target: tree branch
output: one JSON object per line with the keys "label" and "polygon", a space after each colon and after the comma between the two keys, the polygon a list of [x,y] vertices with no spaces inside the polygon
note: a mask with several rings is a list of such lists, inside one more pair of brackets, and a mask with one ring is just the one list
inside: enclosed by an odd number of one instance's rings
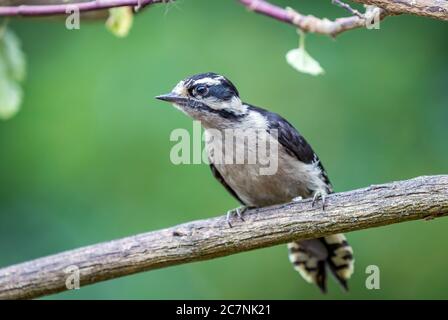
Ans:
{"label": "tree branch", "polygon": [[[353,16],[331,20],[324,18],[318,18],[312,15],[304,15],[290,8],[282,8],[263,0],[237,0],[250,10],[293,25],[305,32],[318,33],[335,37],[342,32],[367,26],[374,13],[374,7],[368,7],[364,15],[340,0],[332,0],[333,3],[349,11]],[[26,3],[21,5],[14,5],[0,6],[0,16],[49,16],[71,14],[75,8],[81,12],[88,12],[108,9],[113,7],[130,6],[141,8],[152,4],[169,2],[175,0],[102,0],[73,2],[77,0],[48,0],[52,4],[41,4],[35,0],[0,0],[0,4],[7,3]],[[443,20],[448,20],[448,0],[402,0],[398,1],[390,0],[353,0],[356,2],[378,6],[380,20],[388,16],[403,13],[418,15]],[[25,4],[29,2],[33,4]]]}
{"label": "tree branch", "polygon": [[[326,18],[318,18],[312,15],[304,15],[289,8],[283,8],[272,4],[264,0],[240,0],[238,1],[249,9],[249,10],[293,25],[305,32],[317,33],[326,35],[335,36],[345,31],[367,26],[371,18],[374,8],[370,7],[366,8],[366,13],[363,14],[358,11],[353,9],[347,4],[339,0],[332,0],[333,3],[351,12],[354,16],[339,18],[334,20],[330,20]],[[448,0],[402,0],[398,1],[392,0],[353,0],[356,2],[368,5],[374,5],[380,9],[380,21],[389,15],[406,14],[410,14],[428,17],[441,20],[448,20]]]}
{"label": "tree branch", "polygon": [[126,6],[131,6],[136,7],[140,5],[140,9],[148,5],[160,3],[166,3],[171,0],[97,0],[99,1],[94,1],[74,3],[51,4],[45,5],[30,5],[8,6],[4,6],[0,7],[0,16],[44,16],[63,15],[72,13],[73,9],[75,8],[79,10],[79,12],[85,12],[108,9],[110,8]]}
{"label": "tree branch", "polygon": [[[330,20],[326,18],[318,18],[312,15],[304,15],[290,8],[283,8],[272,4],[264,0],[239,0],[239,2],[245,6],[251,11],[273,18],[277,20],[291,24],[305,32],[315,33],[332,36],[336,36],[342,32],[366,26],[370,20],[369,14],[373,14],[373,8],[367,9],[365,14],[361,17],[357,15]],[[381,20],[390,14],[379,8],[379,19]],[[341,3],[339,0],[338,5]]]}
{"label": "tree branch", "polygon": [[73,250],[5,268],[0,270],[0,299],[34,298],[66,290],[66,281],[70,273],[66,273],[68,266],[79,268],[81,286],[140,272],[196,261],[205,260],[300,239],[316,238],[326,235],[375,227],[412,220],[434,218],[448,215],[448,175],[421,177],[409,180],[373,186],[358,190],[330,195],[324,212],[319,208],[312,208],[310,200],[247,211],[244,221],[235,221],[233,228],[229,228],[224,216],[191,222],[168,228]]}
{"label": "tree branch", "polygon": [[391,13],[400,14],[400,13],[409,14],[428,17],[436,19],[448,21],[448,0],[380,0],[352,0],[355,2],[371,5],[374,5],[384,9]]}

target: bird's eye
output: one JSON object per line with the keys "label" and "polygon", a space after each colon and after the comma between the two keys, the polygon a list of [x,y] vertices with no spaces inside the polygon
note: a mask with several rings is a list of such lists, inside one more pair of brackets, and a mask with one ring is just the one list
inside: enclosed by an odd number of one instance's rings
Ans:
{"label": "bird's eye", "polygon": [[208,87],[204,85],[200,85],[196,87],[194,91],[196,95],[205,96],[208,92]]}

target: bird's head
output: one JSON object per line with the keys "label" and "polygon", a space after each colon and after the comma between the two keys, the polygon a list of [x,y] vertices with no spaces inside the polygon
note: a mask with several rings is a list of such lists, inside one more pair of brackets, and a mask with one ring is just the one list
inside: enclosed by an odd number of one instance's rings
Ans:
{"label": "bird's head", "polygon": [[191,76],[179,82],[170,93],[156,97],[157,99],[170,102],[176,107],[194,119],[201,121],[204,127],[213,128],[223,128],[231,126],[236,122],[241,120],[246,114],[247,108],[240,99],[238,91],[231,81],[221,75],[214,73],[204,73]]}

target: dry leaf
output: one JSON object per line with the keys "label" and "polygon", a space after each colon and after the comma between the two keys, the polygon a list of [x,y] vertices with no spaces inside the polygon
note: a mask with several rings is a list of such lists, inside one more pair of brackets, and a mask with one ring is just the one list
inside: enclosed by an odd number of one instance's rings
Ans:
{"label": "dry leaf", "polygon": [[286,59],[288,63],[295,69],[300,72],[309,74],[314,76],[319,75],[324,73],[323,69],[320,65],[318,61],[317,61],[308,54],[304,48],[297,48],[289,51],[286,55]]}
{"label": "dry leaf", "polygon": [[324,73],[324,69],[320,65],[318,61],[317,61],[309,55],[305,48],[305,33],[298,29],[299,37],[300,35],[299,42],[299,47],[295,49],[290,50],[286,55],[286,59],[288,63],[295,69],[300,72],[309,74],[315,76],[319,75]]}
{"label": "dry leaf", "polygon": [[126,37],[131,29],[133,21],[133,11],[132,7],[121,7],[113,8],[109,9],[109,16],[106,22],[106,26],[108,30],[112,32],[115,36],[120,37]]}
{"label": "dry leaf", "polygon": [[11,118],[19,111],[22,100],[23,93],[19,83],[25,78],[26,62],[25,57],[21,49],[20,41],[12,31],[4,28],[0,40],[0,119],[6,120]]}

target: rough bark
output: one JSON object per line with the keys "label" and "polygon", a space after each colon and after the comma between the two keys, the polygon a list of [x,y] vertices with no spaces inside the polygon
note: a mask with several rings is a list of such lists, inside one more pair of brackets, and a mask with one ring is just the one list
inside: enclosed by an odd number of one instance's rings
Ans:
{"label": "rough bark", "polygon": [[196,261],[205,260],[300,239],[309,239],[331,234],[375,227],[418,219],[428,219],[448,215],[448,175],[421,177],[404,181],[372,186],[362,189],[329,195],[324,212],[319,205],[313,208],[308,200],[248,211],[245,215],[245,221],[234,220],[232,229],[227,224],[224,216],[191,222],[168,228],[73,250],[0,269],[0,299],[34,298],[66,290],[66,279],[71,274],[65,272],[70,265],[79,268],[81,286],[134,273]]}
{"label": "rough bark", "polygon": [[400,13],[422,16],[448,21],[448,0],[352,0],[355,2],[371,5],[374,5],[383,9],[391,13],[399,14]]}

